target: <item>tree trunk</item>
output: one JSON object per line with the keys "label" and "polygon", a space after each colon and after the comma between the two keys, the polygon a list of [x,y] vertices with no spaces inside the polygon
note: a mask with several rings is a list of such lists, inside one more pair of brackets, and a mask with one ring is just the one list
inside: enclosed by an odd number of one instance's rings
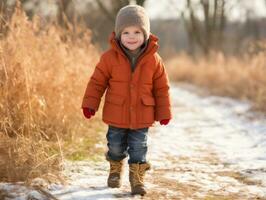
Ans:
{"label": "tree trunk", "polygon": [[187,29],[189,38],[191,41],[190,43],[195,42],[206,56],[209,54],[210,50],[214,49],[217,50],[222,50],[222,46],[219,44],[223,44],[224,37],[223,36],[223,30],[224,32],[226,18],[225,17],[225,0],[200,0],[199,5],[203,12],[204,17],[202,22],[195,14],[195,8],[192,3],[191,0],[187,0],[187,11],[189,14],[189,19],[187,23]]}

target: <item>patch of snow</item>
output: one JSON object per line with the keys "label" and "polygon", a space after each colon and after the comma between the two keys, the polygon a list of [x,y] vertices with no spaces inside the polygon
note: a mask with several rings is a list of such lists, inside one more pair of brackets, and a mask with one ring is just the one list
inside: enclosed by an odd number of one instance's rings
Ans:
{"label": "patch of snow", "polygon": [[[250,112],[251,103],[238,101],[231,98],[212,96],[201,96],[172,83],[171,93],[174,117],[167,126],[160,126],[157,122],[150,130],[148,142],[149,147],[147,156],[152,165],[152,169],[147,175],[147,185],[148,191],[154,191],[165,194],[164,199],[170,199],[175,196],[184,199],[202,199],[211,194],[223,196],[232,195],[240,195],[238,199],[247,199],[266,198],[266,119]],[[102,199],[106,200],[119,198],[124,199],[142,199],[138,196],[131,196],[128,178],[128,165],[125,166],[125,170],[122,187],[118,189],[111,189],[106,186],[109,166],[107,162],[91,162],[87,161],[77,162],[70,162],[66,161],[64,174],[69,178],[67,185],[49,184],[46,190],[60,200],[91,200]],[[41,200],[45,200],[47,197],[33,189],[25,186],[21,183],[14,184],[0,183],[0,189],[8,194],[8,199],[25,200],[30,197]],[[170,185],[160,185],[160,179],[168,180]],[[189,86],[195,90],[200,90],[196,87]],[[187,188],[183,192],[182,187]]]}

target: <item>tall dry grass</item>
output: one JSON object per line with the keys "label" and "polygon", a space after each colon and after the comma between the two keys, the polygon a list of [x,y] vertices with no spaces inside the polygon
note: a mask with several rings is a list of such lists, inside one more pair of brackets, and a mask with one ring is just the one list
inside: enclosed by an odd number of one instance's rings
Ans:
{"label": "tall dry grass", "polygon": [[88,140],[86,148],[87,153],[92,155],[95,143],[101,138],[97,133],[96,129],[100,130],[99,126],[101,122],[96,118],[92,123],[88,123],[83,117],[80,108],[84,90],[86,86],[89,76],[98,58],[98,53],[90,41],[91,37],[89,29],[81,32],[82,38],[76,37],[73,41],[73,34],[67,33],[54,25],[44,27],[40,20],[36,17],[33,21],[29,21],[22,10],[17,8],[11,20],[8,24],[8,34],[0,40],[0,112],[1,116],[0,121],[0,179],[8,181],[29,180],[35,177],[53,177],[59,173],[62,168],[62,157],[73,154],[84,140]]}
{"label": "tall dry grass", "polygon": [[208,88],[213,93],[218,95],[235,97],[236,98],[251,100],[254,104],[254,108],[261,111],[266,112],[266,42],[258,42],[260,43],[254,44],[249,54],[242,57],[243,58],[235,57],[227,57],[220,53],[214,53],[208,58],[200,57],[202,58],[193,59],[185,54],[181,54],[171,59],[166,62],[170,76],[170,79],[176,81],[183,81],[193,83]]}

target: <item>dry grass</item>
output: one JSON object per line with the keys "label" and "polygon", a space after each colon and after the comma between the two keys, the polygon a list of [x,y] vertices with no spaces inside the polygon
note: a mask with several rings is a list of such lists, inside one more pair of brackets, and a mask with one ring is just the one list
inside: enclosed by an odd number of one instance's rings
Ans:
{"label": "dry grass", "polygon": [[226,57],[222,54],[216,53],[209,57],[209,59],[203,58],[199,58],[195,60],[184,54],[181,54],[171,59],[166,63],[171,80],[190,82],[207,88],[215,94],[222,95],[251,100],[254,104],[254,108],[266,112],[265,103],[266,105],[266,42],[260,44],[265,46],[257,52],[241,58],[233,57]]}
{"label": "dry grass", "polygon": [[39,176],[46,176],[52,173],[57,174],[61,168],[63,154],[71,156],[75,151],[75,147],[68,149],[71,143],[80,144],[87,137],[91,138],[86,140],[86,148],[82,149],[87,152],[87,156],[94,154],[94,144],[98,142],[101,137],[98,132],[102,130],[99,116],[95,118],[93,123],[89,123],[84,119],[80,108],[83,95],[89,76],[98,58],[98,53],[90,41],[90,34],[89,30],[83,30],[75,33],[83,36],[74,38],[72,32],[66,32],[55,26],[44,27],[36,17],[33,21],[28,21],[24,13],[18,8],[8,24],[8,35],[0,40],[0,111],[1,115],[0,122],[0,179],[10,181],[27,180]]}

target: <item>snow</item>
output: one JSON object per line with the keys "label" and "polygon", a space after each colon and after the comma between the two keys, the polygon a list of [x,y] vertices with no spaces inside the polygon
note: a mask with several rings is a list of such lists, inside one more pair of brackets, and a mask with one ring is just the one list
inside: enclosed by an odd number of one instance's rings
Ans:
{"label": "snow", "polygon": [[[204,144],[210,145],[213,149],[223,160],[240,168],[243,170],[257,170],[266,166],[266,118],[260,118],[251,120],[243,116],[249,109],[251,105],[246,102],[240,102],[229,98],[213,97],[204,97],[206,98],[199,97],[194,94],[176,87],[174,87],[172,93],[179,102],[184,104],[187,107],[193,107],[194,110],[193,115],[195,116],[178,115],[178,107],[177,110],[177,120],[182,127],[183,130],[191,129],[191,117],[193,121],[196,116],[197,123],[194,122],[195,126],[191,131],[193,132],[193,136],[197,137],[197,143],[201,146]],[[184,98],[178,98],[178,96],[182,96]],[[242,112],[242,116],[238,115]]]}
{"label": "snow", "polygon": [[[200,91],[200,89],[194,86],[185,87],[172,83],[171,91],[174,119],[166,126],[160,126],[158,123],[150,129],[148,158],[152,165],[152,170],[148,172],[146,184],[149,193],[157,195],[159,199],[200,199],[210,196],[218,196],[231,197],[231,199],[247,199],[266,198],[266,117],[250,111],[251,103],[224,97],[198,95],[194,91]],[[117,199],[142,199],[138,196],[131,196],[128,180],[128,166],[126,165],[122,187],[118,189],[113,189],[106,187],[106,179],[108,175],[108,163],[87,161],[73,162],[66,161],[64,174],[69,178],[67,185],[52,184],[47,186],[46,190],[60,200]],[[8,199],[24,200],[29,199],[37,199],[44,200],[49,198],[33,188],[26,187],[21,183],[16,184],[0,183],[0,190],[4,191],[9,195]],[[154,197],[147,195],[148,199]]]}

